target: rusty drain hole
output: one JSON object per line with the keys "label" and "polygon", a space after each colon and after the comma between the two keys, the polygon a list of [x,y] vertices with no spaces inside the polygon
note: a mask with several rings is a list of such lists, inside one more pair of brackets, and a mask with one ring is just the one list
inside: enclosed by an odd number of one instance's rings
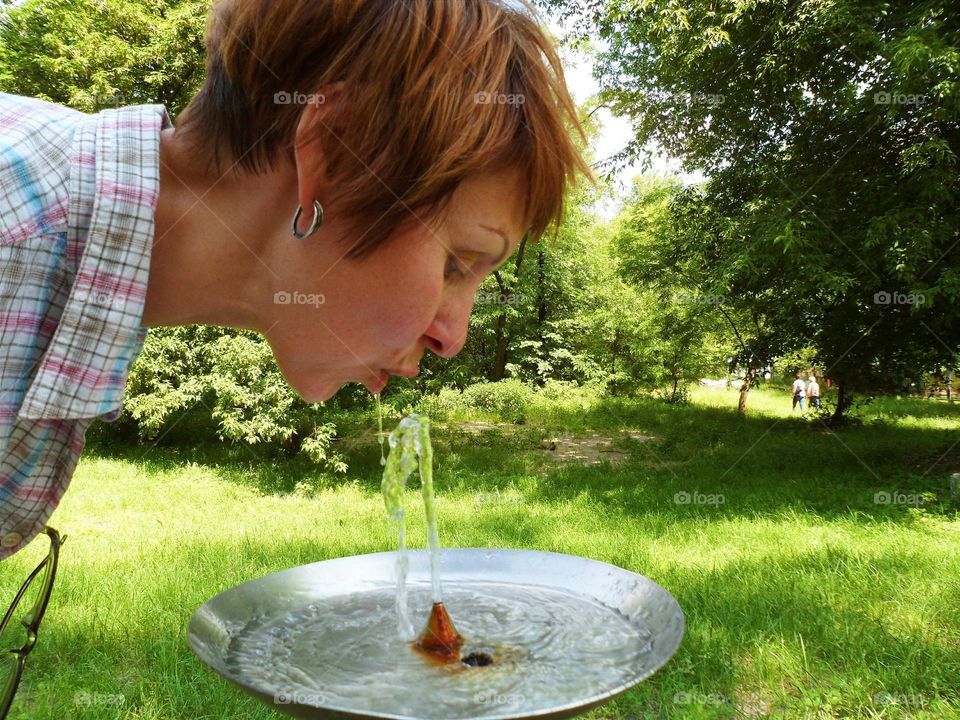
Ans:
{"label": "rusty drain hole", "polygon": [[491,665],[493,662],[493,658],[489,653],[481,651],[474,651],[462,658],[462,662],[466,665],[475,667]]}

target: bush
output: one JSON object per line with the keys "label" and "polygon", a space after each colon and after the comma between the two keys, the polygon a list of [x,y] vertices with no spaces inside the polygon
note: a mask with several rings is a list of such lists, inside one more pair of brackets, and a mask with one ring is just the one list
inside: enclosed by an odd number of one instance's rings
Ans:
{"label": "bush", "polygon": [[519,423],[523,423],[528,409],[534,400],[534,392],[517,379],[509,379],[498,382],[481,383],[469,386],[463,392],[462,396],[467,407],[477,410],[495,414],[503,421]]}
{"label": "bush", "polygon": [[416,412],[423,414],[435,421],[443,422],[448,420],[459,412],[463,412],[466,408],[465,398],[459,391],[453,388],[444,387],[436,394],[424,395],[415,406]]}
{"label": "bush", "polygon": [[282,447],[290,453],[302,453],[331,471],[346,472],[344,459],[332,451],[330,442],[336,432],[334,424],[329,421],[322,403],[308,405],[290,388],[277,367],[268,343],[254,332],[202,326],[150,330],[140,355],[131,370],[124,398],[124,411],[119,420],[120,426],[134,424],[141,439],[151,439],[173,426],[187,412],[201,414],[219,438],[252,445],[263,444]]}
{"label": "bush", "polygon": [[536,391],[533,402],[528,411],[528,418],[533,417],[539,422],[549,424],[563,423],[565,418],[575,414],[584,414],[594,408],[600,398],[606,395],[604,383],[600,382],[582,384],[575,382],[555,380],[548,380]]}
{"label": "bush", "polygon": [[587,410],[591,407],[601,398],[607,395],[605,382],[582,383],[554,380],[547,380],[537,393],[539,399],[546,404],[568,410]]}

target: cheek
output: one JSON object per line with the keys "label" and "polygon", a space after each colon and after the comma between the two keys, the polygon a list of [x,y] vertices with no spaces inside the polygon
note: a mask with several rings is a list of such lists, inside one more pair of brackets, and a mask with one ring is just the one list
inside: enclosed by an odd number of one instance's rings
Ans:
{"label": "cheek", "polygon": [[367,295],[365,303],[374,319],[371,324],[371,332],[381,345],[399,349],[407,348],[421,337],[434,319],[441,301],[444,288],[443,281],[436,258],[432,257],[422,258],[408,258],[394,266],[392,271],[385,273],[373,292]]}

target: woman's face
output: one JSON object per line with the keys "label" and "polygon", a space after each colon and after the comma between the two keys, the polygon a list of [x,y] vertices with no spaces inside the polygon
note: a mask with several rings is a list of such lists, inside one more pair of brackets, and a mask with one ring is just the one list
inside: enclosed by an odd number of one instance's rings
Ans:
{"label": "woman's face", "polygon": [[[465,181],[453,194],[445,220],[432,231],[422,224],[394,237],[363,260],[343,257],[346,244],[333,241],[337,231],[336,219],[327,217],[323,227],[314,235],[301,241],[291,236],[282,257],[270,265],[276,270],[272,279],[273,298],[265,332],[284,377],[306,402],[329,400],[345,382],[361,382],[374,394],[383,389],[390,374],[415,376],[425,349],[444,357],[454,357],[463,347],[478,285],[517,247],[525,227],[522,216],[525,189],[519,172],[510,170],[478,176]],[[313,213],[305,207],[301,230],[306,227]]]}

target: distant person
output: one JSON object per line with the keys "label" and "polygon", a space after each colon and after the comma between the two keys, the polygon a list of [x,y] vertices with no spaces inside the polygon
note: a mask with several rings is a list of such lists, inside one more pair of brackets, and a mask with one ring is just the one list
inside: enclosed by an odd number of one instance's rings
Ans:
{"label": "distant person", "polygon": [[810,375],[806,390],[809,401],[809,405],[819,410],[821,408],[820,395],[820,388],[815,375]]}
{"label": "distant person", "polygon": [[802,414],[804,410],[805,384],[801,377],[801,373],[797,371],[795,380],[792,387],[792,393],[793,397],[792,410],[799,404],[801,412]]}

